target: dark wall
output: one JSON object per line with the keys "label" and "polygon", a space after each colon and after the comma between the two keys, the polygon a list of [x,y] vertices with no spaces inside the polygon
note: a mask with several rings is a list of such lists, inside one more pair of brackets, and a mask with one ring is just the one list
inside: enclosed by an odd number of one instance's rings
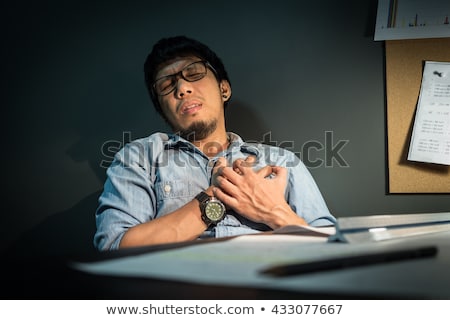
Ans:
{"label": "dark wall", "polygon": [[449,195],[387,195],[385,96],[383,43],[373,41],[377,1],[347,1],[345,7],[335,0],[313,1],[173,1],[22,1],[7,5],[3,10],[4,49],[2,55],[4,74],[2,89],[4,98],[6,144],[2,154],[3,168],[6,179],[0,248],[9,249],[16,254],[50,254],[91,252],[96,202],[105,178],[105,167],[122,142],[168,129],[153,109],[143,83],[143,63],[154,42],[162,37],[183,34],[204,41],[221,56],[228,70],[233,86],[233,98],[227,114],[229,129],[237,132],[247,139],[281,145],[299,153],[313,174],[332,212],[338,217],[384,213],[448,211]]}

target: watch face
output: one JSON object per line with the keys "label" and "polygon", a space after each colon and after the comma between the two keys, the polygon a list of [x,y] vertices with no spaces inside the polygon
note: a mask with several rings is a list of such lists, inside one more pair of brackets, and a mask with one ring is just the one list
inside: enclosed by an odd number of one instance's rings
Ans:
{"label": "watch face", "polygon": [[214,222],[221,220],[224,214],[225,210],[225,208],[221,202],[215,201],[214,200],[209,202],[208,203],[205,209],[205,214],[208,218],[209,219]]}

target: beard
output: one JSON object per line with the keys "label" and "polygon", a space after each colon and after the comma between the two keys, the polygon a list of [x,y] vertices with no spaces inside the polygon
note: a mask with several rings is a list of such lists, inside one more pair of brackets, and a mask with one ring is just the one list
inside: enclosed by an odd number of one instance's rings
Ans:
{"label": "beard", "polygon": [[202,140],[208,137],[212,133],[216,130],[217,126],[217,120],[214,119],[208,122],[204,121],[197,121],[192,123],[189,127],[185,128],[173,128],[176,133],[181,137],[191,142],[198,140]]}

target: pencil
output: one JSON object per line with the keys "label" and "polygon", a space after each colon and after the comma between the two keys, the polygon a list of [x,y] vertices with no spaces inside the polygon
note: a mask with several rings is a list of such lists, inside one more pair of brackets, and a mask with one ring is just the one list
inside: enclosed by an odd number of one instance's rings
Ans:
{"label": "pencil", "polygon": [[426,246],[428,247],[423,247],[390,251],[352,256],[339,257],[303,263],[298,263],[275,266],[262,270],[261,273],[269,276],[280,277],[299,275],[310,273],[337,270],[369,265],[382,264],[398,261],[415,259],[436,256],[438,249],[434,246]]}

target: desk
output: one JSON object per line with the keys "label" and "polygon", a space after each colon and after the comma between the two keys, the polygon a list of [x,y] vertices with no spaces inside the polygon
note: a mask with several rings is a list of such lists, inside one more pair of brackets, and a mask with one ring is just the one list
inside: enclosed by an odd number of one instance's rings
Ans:
{"label": "desk", "polygon": [[[269,288],[216,284],[210,285],[137,277],[95,275],[79,271],[69,267],[68,261],[73,261],[74,257],[52,257],[23,259],[11,261],[6,270],[11,278],[10,284],[2,288],[2,299],[13,299],[180,299],[360,299],[450,299],[450,232],[439,233],[405,239],[410,245],[436,245],[439,251],[436,257],[391,263],[384,265],[365,266],[351,269],[305,275],[300,280],[296,280],[299,285],[294,291],[277,288]],[[130,256],[160,250],[165,250],[182,246],[194,245],[199,242],[189,242],[187,243],[156,246],[101,253],[93,257],[75,257],[87,261],[102,260]],[[223,239],[214,241],[227,241]]]}

